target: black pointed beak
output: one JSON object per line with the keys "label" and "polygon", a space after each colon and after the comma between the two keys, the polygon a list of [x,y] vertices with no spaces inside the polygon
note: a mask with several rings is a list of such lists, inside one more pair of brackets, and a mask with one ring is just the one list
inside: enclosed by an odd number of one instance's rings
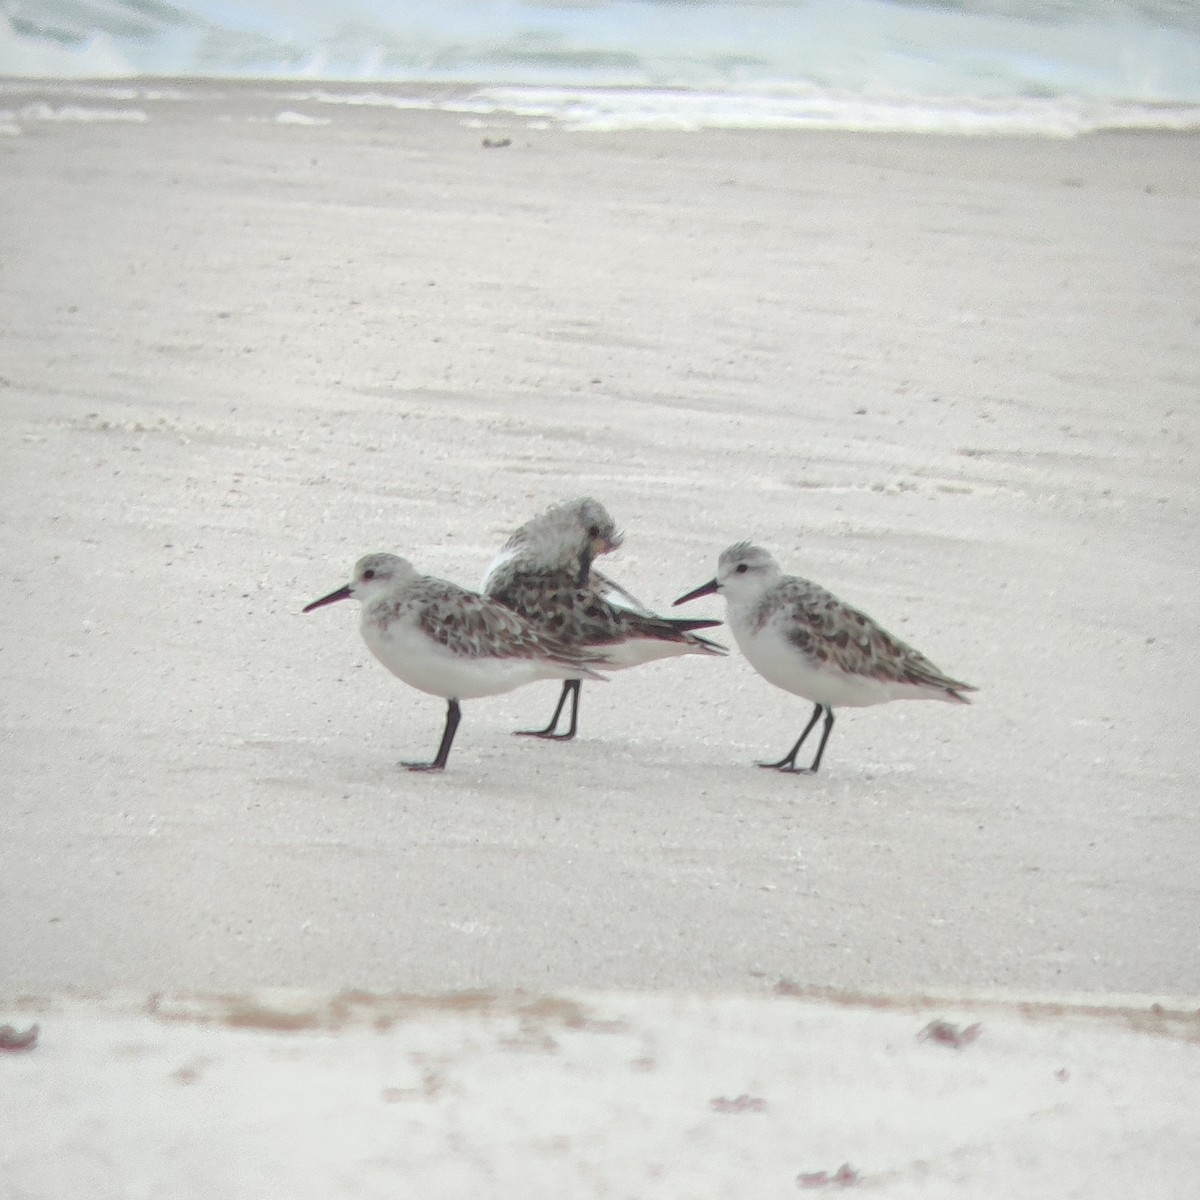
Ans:
{"label": "black pointed beak", "polygon": [[716,593],[719,585],[715,578],[688,593],[673,601],[673,606],[677,606],[698,598]]}
{"label": "black pointed beak", "polygon": [[347,584],[342,587],[321,598],[310,603],[302,609],[302,613],[308,613],[320,607],[339,601],[351,598],[352,592],[351,585]]}

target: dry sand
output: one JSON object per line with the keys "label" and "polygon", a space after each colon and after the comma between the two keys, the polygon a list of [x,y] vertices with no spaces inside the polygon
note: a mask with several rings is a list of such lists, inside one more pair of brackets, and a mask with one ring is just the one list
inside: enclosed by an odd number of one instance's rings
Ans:
{"label": "dry sand", "polygon": [[40,1007],[43,1040],[29,1053],[3,1056],[0,1106],[12,1106],[0,1147],[0,1196],[10,1199],[197,1197],[231,1200],[489,1196],[509,1200],[617,1197],[644,1200],[767,1200],[852,1190],[887,1200],[1193,1200],[1200,1163],[1200,1051],[1195,1014],[1029,1008],[1018,1013],[989,1006],[847,1005],[804,996],[610,994],[545,997],[458,994],[433,1001],[373,995],[193,998],[99,1005],[66,1000]]}
{"label": "dry sand", "polygon": [[[437,992],[466,988],[768,991],[781,980],[852,991],[1179,997],[1200,995],[1200,836],[1195,815],[1198,602],[1196,392],[1200,377],[1200,158],[1195,137],[1109,134],[1069,141],[747,133],[577,135],[511,120],[299,103],[280,88],[192,86],[181,101],[129,101],[148,121],[16,120],[0,143],[0,416],[3,420],[5,838],[0,839],[0,996],[289,987]],[[711,576],[720,549],[749,536],[982,689],[972,709],[910,703],[841,714],[819,777],[782,777],[753,767],[792,743],[809,707],[762,682],[740,658],[676,660],[585,687],[579,740],[550,746],[508,735],[549,715],[556,683],[469,705],[445,776],[411,777],[395,764],[436,748],[443,703],[404,688],[368,657],[350,605],[299,616],[368,550],[395,550],[432,572],[474,586],[506,532],[552,500],[586,491],[603,500],[628,534],[605,570],[658,607]]]}

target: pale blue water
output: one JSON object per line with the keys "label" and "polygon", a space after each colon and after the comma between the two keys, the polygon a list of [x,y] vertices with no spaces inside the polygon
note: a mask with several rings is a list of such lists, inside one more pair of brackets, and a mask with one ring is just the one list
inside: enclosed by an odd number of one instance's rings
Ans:
{"label": "pale blue water", "polygon": [[1105,126],[1200,128],[1200,0],[763,0],[597,0],[572,3],[511,0],[350,0],[344,3],[283,0],[0,0],[0,75],[123,78],[139,75],[290,78],[316,82],[353,80],[365,85],[444,82],[489,84],[480,101],[587,128],[724,125],[993,130],[1015,129],[1062,133]]}

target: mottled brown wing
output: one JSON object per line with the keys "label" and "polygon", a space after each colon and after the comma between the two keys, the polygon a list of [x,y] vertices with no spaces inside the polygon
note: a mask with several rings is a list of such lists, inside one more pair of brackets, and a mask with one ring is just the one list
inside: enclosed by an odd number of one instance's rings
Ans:
{"label": "mottled brown wing", "polygon": [[615,643],[623,638],[615,608],[603,601],[592,586],[579,587],[569,571],[549,573],[514,574],[503,589],[493,593],[494,598],[549,635],[574,645],[602,645]]}
{"label": "mottled brown wing", "polygon": [[590,571],[589,582],[603,598],[619,607],[646,613],[650,611],[645,604],[619,584],[593,567]]}
{"label": "mottled brown wing", "polygon": [[603,591],[612,583],[595,573],[587,585],[578,586],[569,572],[515,575],[505,589],[493,593],[494,598],[529,620],[538,628],[573,645],[601,647],[640,637],[671,642],[695,642],[724,653],[724,647],[694,636],[689,631],[721,625],[720,621],[701,619],[671,619],[658,617],[643,610],[632,610],[606,600]]}
{"label": "mottled brown wing", "polygon": [[788,638],[797,648],[820,662],[828,662],[848,674],[874,677],[895,682],[955,691],[973,691],[978,689],[947,676],[919,651],[887,632],[870,617],[817,585],[805,582],[789,589],[788,599],[792,617]]}
{"label": "mottled brown wing", "polygon": [[418,613],[418,622],[423,632],[456,653],[502,658],[544,658],[570,665],[601,661],[601,656],[574,648],[561,639],[539,629],[520,615],[492,599],[446,583],[427,589]]}

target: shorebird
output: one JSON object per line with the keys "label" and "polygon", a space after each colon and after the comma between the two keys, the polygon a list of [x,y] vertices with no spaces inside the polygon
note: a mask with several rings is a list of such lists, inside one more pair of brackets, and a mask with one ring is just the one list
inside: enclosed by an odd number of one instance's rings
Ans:
{"label": "shorebird", "polygon": [[[834,708],[870,706],[898,699],[933,699],[956,703],[971,703],[962,693],[978,689],[946,676],[922,654],[887,632],[872,619],[818,585],[803,578],[783,575],[775,559],[765,550],[742,541],[721,553],[716,578],[675,600],[676,605],[718,592],[727,600],[727,622],[740,649],[755,670],[771,684],[813,702],[816,707],[797,741],[781,760],[756,765],[786,772],[817,773],[834,723]],[[823,713],[825,727],[814,759],[808,768],[795,767],[797,753]]]}
{"label": "shorebird", "polygon": [[[593,568],[593,560],[618,548],[623,540],[605,507],[589,496],[559,503],[525,523],[510,536],[485,574],[482,591],[569,645],[603,653],[605,671],[627,668],[663,658],[685,654],[725,654],[727,649],[693,632],[722,624],[715,620],[682,620],[657,616],[619,585]],[[581,677],[565,681],[552,717],[545,729],[516,731],[521,735],[568,741],[577,733]],[[568,728],[557,733],[558,722],[569,697],[571,702]]]}
{"label": "shorebird", "polygon": [[372,553],[358,560],[351,582],[304,607],[304,613],[351,597],[361,601],[361,633],[370,651],[390,671],[413,688],[448,700],[446,721],[439,749],[432,762],[403,762],[412,771],[439,771],[444,769],[461,716],[460,701],[499,694],[542,679],[604,679],[594,668],[603,665],[603,656],[573,646],[534,625],[496,601],[437,578],[419,574],[410,562],[389,553]]}

